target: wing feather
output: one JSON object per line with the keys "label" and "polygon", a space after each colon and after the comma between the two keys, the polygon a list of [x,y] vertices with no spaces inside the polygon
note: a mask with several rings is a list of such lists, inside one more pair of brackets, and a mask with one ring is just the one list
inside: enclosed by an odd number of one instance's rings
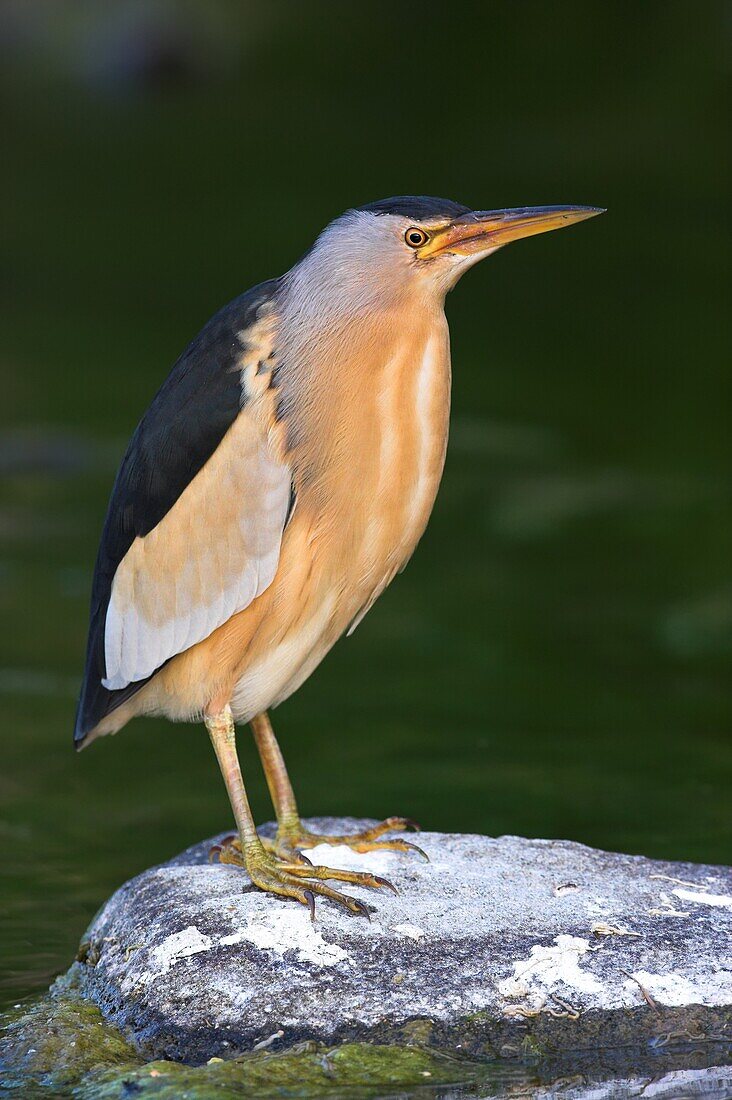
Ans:
{"label": "wing feather", "polygon": [[256,598],[273,581],[290,497],[291,471],[272,454],[260,427],[245,408],[240,414],[222,443],[161,522],[149,534],[135,540],[118,567],[113,581],[105,631],[105,676],[101,684],[111,691],[148,678],[175,654],[198,643]]}
{"label": "wing feather", "polygon": [[94,574],[86,665],[77,714],[75,741],[80,746],[101,720],[133,695],[170,658],[200,641],[264,590],[274,577],[291,495],[291,473],[248,408],[240,378],[248,356],[264,355],[257,342],[269,325],[277,284],[275,280],[252,289],[216,314],[178,360],[133,435],[117,475],[104,526]]}

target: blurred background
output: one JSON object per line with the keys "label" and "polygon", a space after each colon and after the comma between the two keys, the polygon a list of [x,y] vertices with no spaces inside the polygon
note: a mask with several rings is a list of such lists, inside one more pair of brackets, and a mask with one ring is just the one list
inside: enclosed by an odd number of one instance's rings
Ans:
{"label": "blurred background", "polygon": [[[108,493],[128,436],[178,354],[214,310],[248,286],[287,269],[328,221],[348,206],[398,193],[442,194],[479,208],[575,202],[607,206],[608,215],[575,229],[513,245],[471,272],[447,303],[453,342],[454,418],[446,472],[431,525],[412,563],[350,638],[274,717],[304,814],[412,815],[430,829],[569,838],[610,849],[711,862],[731,859],[732,569],[729,296],[729,114],[724,114],[732,9],[718,2],[407,3],[231,2],[5,0],[0,9],[3,114],[0,460],[0,1000],[13,1002],[65,968],[91,915],[123,879],[230,824],[226,796],[204,729],[142,720],[77,757],[71,747],[73,713],[83,660],[91,573]],[[258,819],[271,814],[253,748],[242,733],[244,766]]]}

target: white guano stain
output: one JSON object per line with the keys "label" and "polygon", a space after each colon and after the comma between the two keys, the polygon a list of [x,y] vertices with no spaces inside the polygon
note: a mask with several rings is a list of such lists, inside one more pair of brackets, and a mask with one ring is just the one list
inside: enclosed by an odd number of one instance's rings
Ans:
{"label": "white guano stain", "polygon": [[198,953],[209,951],[216,945],[225,946],[248,942],[261,949],[272,951],[281,956],[292,949],[299,959],[317,966],[331,966],[349,959],[348,953],[337,944],[327,942],[312,923],[308,913],[298,911],[266,912],[254,914],[248,918],[246,926],[215,940],[201,932],[196,926],[192,925],[169,936],[150,952],[147,976],[147,981],[166,973],[177,962]]}
{"label": "white guano stain", "polygon": [[528,958],[513,963],[514,974],[498,984],[498,992],[507,999],[527,998],[541,1003],[548,992],[559,985],[587,993],[602,993],[603,985],[594,975],[581,969],[578,960],[590,950],[590,942],[579,937],[563,934],[555,937],[555,946],[536,945],[532,947]]}
{"label": "white guano stain", "polygon": [[210,950],[213,945],[211,938],[201,933],[196,926],[192,925],[182,930],[170,935],[159,945],[150,952],[151,970],[156,974],[166,973],[171,966],[181,959],[203,951]]}
{"label": "white guano stain", "polygon": [[262,950],[272,951],[281,956],[290,950],[294,951],[299,959],[317,966],[332,966],[349,959],[348,953],[337,944],[327,942],[316,928],[304,910],[266,912],[255,914],[248,918],[246,926],[218,940],[222,947],[247,941]]}
{"label": "white guano stain", "polygon": [[[388,877],[398,864],[400,854],[387,850],[375,850],[364,853],[359,853],[345,845],[320,844],[308,849],[303,849],[313,864],[321,864],[347,870],[362,871]],[[411,858],[409,853],[402,855],[402,860]]]}
{"label": "white guano stain", "polygon": [[694,890],[681,888],[677,888],[672,891],[674,895],[683,900],[711,906],[732,909],[732,896],[726,895],[715,895],[702,890]]}
{"label": "white guano stain", "polygon": [[[732,997],[732,970],[721,969],[692,979],[674,972],[656,974],[641,970],[634,971],[633,976],[654,999],[661,1004],[671,1007],[679,1007],[696,1004],[713,1006],[729,1004]],[[633,983],[625,983],[629,986]]]}
{"label": "white guano stain", "polygon": [[407,923],[401,923],[403,924],[394,925],[392,930],[399,933],[404,936],[416,940],[421,939],[425,934],[424,930],[413,924]]}

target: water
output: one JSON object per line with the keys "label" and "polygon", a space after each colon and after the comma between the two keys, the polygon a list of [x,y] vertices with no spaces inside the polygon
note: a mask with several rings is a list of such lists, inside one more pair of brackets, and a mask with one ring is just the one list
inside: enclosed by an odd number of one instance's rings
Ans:
{"label": "water", "polygon": [[[421,13],[419,27],[398,7],[340,10],[314,5],[296,18],[287,5],[215,6],[189,66],[102,80],[96,61],[131,48],[81,6],[4,73],[3,90],[10,99],[3,259],[12,279],[0,306],[0,362],[3,375],[0,450],[0,799],[0,1002],[41,990],[66,967],[95,908],[125,878],[228,824],[229,809],[204,730],[142,720],[78,757],[70,749],[74,700],[82,665],[90,575],[106,498],[126,437],[180,349],[215,308],[243,288],[288,267],[322,224],[347,204],[403,190],[444,193],[482,207],[576,201],[608,206],[603,219],[508,249],[470,274],[449,301],[455,378],[453,431],[444,484],[427,535],[404,575],[299,693],[274,715],[304,814],[411,815],[433,829],[562,837],[650,856],[724,862],[730,860],[732,585],[726,219],[728,196],[718,151],[727,139],[720,95],[729,27],[721,4],[571,4],[563,5],[562,28],[541,4],[519,28],[508,6],[470,17],[470,43],[448,35],[436,13]],[[243,735],[244,767],[258,818],[271,814],[252,747]]]}

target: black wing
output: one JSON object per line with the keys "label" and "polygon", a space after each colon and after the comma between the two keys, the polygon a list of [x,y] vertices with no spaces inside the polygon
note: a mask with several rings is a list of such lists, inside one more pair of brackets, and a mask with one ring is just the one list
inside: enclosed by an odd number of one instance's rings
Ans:
{"label": "black wing", "polygon": [[104,649],[105,625],[113,579],[119,565],[136,537],[146,535],[161,521],[217,447],[242,408],[242,391],[239,371],[234,368],[243,351],[240,333],[256,321],[260,308],[271,301],[278,280],[270,280],[251,289],[215,313],[177,361],[132,436],[115,481],[104,524],[94,572],[85,671],[77,710],[74,743],[81,748],[85,737],[107,715],[138,691],[148,680],[137,681],[119,690],[108,690],[100,683],[106,675]]}

